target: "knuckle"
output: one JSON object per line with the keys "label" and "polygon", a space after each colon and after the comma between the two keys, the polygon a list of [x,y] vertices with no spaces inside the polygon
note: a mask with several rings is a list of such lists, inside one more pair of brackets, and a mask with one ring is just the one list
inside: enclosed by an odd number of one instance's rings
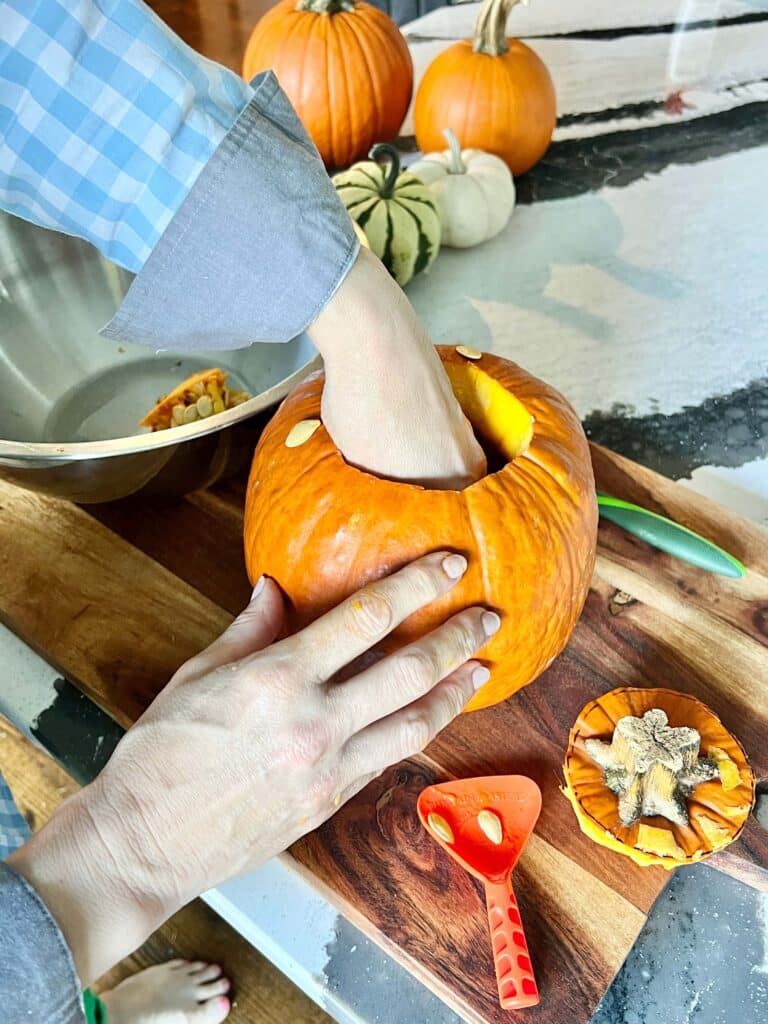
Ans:
{"label": "knuckle", "polygon": [[399,679],[408,693],[420,694],[430,689],[437,680],[437,669],[433,659],[427,651],[415,649],[399,655],[396,662],[396,672]]}
{"label": "knuckle", "polygon": [[487,638],[483,629],[481,618],[481,613],[463,613],[458,619],[455,642],[456,650],[463,660],[467,660],[473,654],[486,642]]}
{"label": "knuckle", "polygon": [[345,623],[350,631],[364,640],[371,641],[377,640],[389,630],[393,621],[393,613],[390,604],[383,596],[372,591],[362,591],[350,600],[345,610]]}
{"label": "knuckle", "polygon": [[421,605],[433,600],[443,592],[443,588],[440,586],[441,578],[438,572],[433,567],[424,564],[411,567],[407,578],[409,588]]}
{"label": "knuckle", "polygon": [[321,718],[314,718],[295,724],[290,733],[287,746],[293,762],[309,767],[314,767],[322,762],[330,753],[332,745],[332,739],[329,727]]}
{"label": "knuckle", "polygon": [[442,696],[442,703],[444,723],[446,725],[460,714],[473,692],[471,684],[468,679],[464,681],[455,680],[445,686]]}
{"label": "knuckle", "polygon": [[427,714],[419,709],[404,713],[401,725],[400,737],[407,754],[418,752],[424,749],[432,739],[432,724]]}

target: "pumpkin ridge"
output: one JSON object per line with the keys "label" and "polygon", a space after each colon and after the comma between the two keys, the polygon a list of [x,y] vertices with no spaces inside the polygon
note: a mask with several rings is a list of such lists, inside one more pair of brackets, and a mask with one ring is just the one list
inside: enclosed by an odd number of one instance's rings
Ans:
{"label": "pumpkin ridge", "polygon": [[[345,25],[361,56],[365,69],[373,105],[375,117],[375,132],[376,136],[381,129],[384,118],[382,109],[379,102],[379,93],[372,69],[372,62],[369,58],[369,52],[365,44],[364,34],[358,32],[354,24]],[[380,37],[377,26],[374,19],[367,19],[366,28],[375,30]],[[382,43],[382,53],[389,53]]]}
{"label": "pumpkin ridge", "polygon": [[[391,20],[380,8],[372,7],[370,16],[367,23],[369,28],[377,33],[383,53],[392,59],[388,70],[387,81],[382,83],[384,89],[390,88],[392,80],[397,81],[401,72],[393,51],[394,41],[387,31],[387,20]],[[399,123],[390,134],[387,130],[386,119],[386,111],[383,111],[378,126],[379,130],[378,134],[384,133],[394,135],[398,133],[406,115],[411,102],[413,91],[413,65],[411,53],[405,38],[399,32],[400,38],[397,42],[403,41],[403,51],[401,55],[407,58],[410,66],[410,84],[408,88],[408,101]]]}
{"label": "pumpkin ridge", "polygon": [[414,262],[413,271],[414,276],[419,273],[429,265],[432,254],[432,245],[427,235],[422,229],[421,223],[412,210],[410,210],[396,197],[394,197],[395,204],[409,216],[413,221],[416,228],[417,236],[417,256]]}
{"label": "pumpkin ridge", "polygon": [[[333,37],[336,51],[342,70],[341,76],[344,83],[344,89],[346,102],[345,107],[347,118],[346,133],[341,136],[341,150],[344,145],[344,136],[348,139],[354,137],[353,126],[356,122],[353,108],[356,104],[357,98],[353,84],[350,80],[349,65],[347,61],[347,49],[343,36],[353,34],[348,32],[347,18],[342,16],[338,20]],[[326,51],[326,75],[330,80],[331,74],[331,61],[330,46]],[[332,152],[336,155],[339,151],[336,145],[335,131],[332,135]],[[335,158],[334,163],[343,162]]]}
{"label": "pumpkin ridge", "polygon": [[[362,164],[358,164],[355,168],[355,173],[362,175],[367,178],[370,183],[374,188],[378,189],[382,187],[382,182],[378,181],[364,168]],[[337,186],[339,191],[349,187],[363,187],[361,186],[353,186],[351,182],[344,182]],[[350,171],[345,172],[350,174]]]}

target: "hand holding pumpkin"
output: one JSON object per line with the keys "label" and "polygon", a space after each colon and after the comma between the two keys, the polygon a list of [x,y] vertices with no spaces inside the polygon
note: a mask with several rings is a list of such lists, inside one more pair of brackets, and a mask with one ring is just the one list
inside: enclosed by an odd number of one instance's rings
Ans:
{"label": "hand holding pumpkin", "polygon": [[489,672],[470,658],[499,627],[498,615],[476,607],[464,610],[421,639],[344,681],[333,680],[338,671],[383,639],[408,616],[449,592],[467,568],[465,558],[444,552],[428,556],[364,589],[296,635],[274,644],[283,622],[283,600],[275,583],[263,580],[248,608],[215,643],[185,665],[122,740],[99,778],[62,806],[49,823],[8,860],[33,885],[62,929],[84,986],[140,944],[163,920],[194,896],[232,876],[254,868],[330,817],[335,810],[389,765],[417,752],[462,709]]}
{"label": "hand holding pumpkin", "polygon": [[370,252],[361,249],[357,261],[337,292],[308,330],[324,358],[326,375],[322,404],[323,422],[338,449],[350,463],[383,477],[427,484],[435,488],[459,489],[485,475],[486,458],[453,392],[439,358],[404,293]]}

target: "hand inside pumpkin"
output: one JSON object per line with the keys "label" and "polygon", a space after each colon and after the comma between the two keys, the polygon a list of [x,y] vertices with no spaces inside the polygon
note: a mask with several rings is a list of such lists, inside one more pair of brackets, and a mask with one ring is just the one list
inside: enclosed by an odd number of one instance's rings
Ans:
{"label": "hand inside pumpkin", "polygon": [[405,295],[374,255],[362,248],[355,264],[336,293],[309,329],[310,336],[324,357],[326,376],[322,405],[322,421],[347,462],[383,477],[419,483],[438,489],[461,489],[486,474],[486,457],[453,393],[442,363]]}

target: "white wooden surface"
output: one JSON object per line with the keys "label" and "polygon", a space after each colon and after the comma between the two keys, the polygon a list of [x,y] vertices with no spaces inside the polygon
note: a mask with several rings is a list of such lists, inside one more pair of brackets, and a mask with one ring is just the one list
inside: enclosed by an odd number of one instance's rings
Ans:
{"label": "white wooden surface", "polygon": [[[560,0],[530,0],[527,6],[521,3],[513,8],[508,23],[509,35],[524,37],[549,35],[588,30],[623,30],[653,26],[694,24],[705,21],[731,19],[768,10],[767,0],[644,0],[638,3],[627,0],[569,0],[568,4]],[[403,30],[408,38],[432,38],[459,39],[471,36],[480,3],[462,3],[455,6],[443,7],[409,23]]]}
{"label": "white wooden surface", "polygon": [[[749,94],[736,91],[733,87],[759,83],[762,90],[768,75],[768,21],[697,30],[674,34],[627,35],[614,39],[552,38],[526,40],[548,66],[555,85],[559,115],[575,115],[619,108],[627,105],[663,100],[679,91],[691,106],[687,116],[699,116],[714,107],[733,106],[751,100]],[[445,40],[411,43],[416,89],[428,65],[451,43]],[[412,109],[406,117],[401,133],[406,136],[413,133]],[[715,94],[724,90],[731,91],[719,97]],[[572,128],[570,134],[578,134],[578,129]],[[446,10],[461,12],[461,7]]]}

